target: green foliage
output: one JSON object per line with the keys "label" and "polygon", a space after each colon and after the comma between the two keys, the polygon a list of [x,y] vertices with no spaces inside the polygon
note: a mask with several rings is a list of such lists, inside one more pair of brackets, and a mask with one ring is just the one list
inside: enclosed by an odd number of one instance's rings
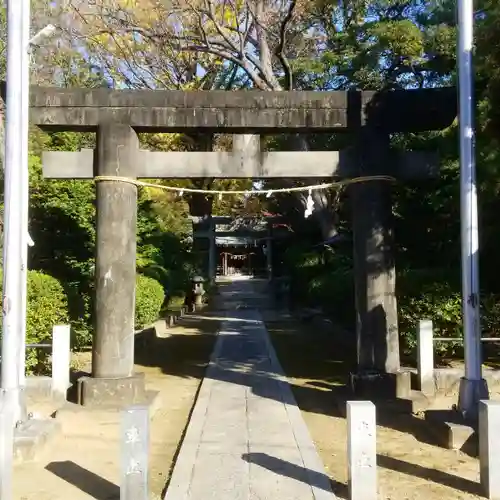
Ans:
{"label": "green foliage", "polygon": [[[32,154],[30,158],[30,233],[36,244],[30,251],[30,267],[46,272],[60,280],[68,296],[70,317],[76,348],[89,346],[92,340],[93,324],[95,232],[95,187],[91,181],[59,181],[43,179],[40,156]],[[137,271],[159,281],[169,294],[180,294],[185,291],[193,266],[190,249],[185,238],[189,221],[185,206],[171,196],[163,197],[163,192],[152,189],[140,189],[138,199],[137,244]],[[94,137],[90,134],[61,133],[46,135],[33,131],[32,136],[32,150],[77,150],[83,147],[93,147]]]}
{"label": "green foliage", "polygon": [[[50,344],[52,337],[52,329],[55,324],[68,324],[68,315],[67,298],[63,287],[59,281],[53,277],[36,271],[29,271],[27,286],[27,319],[26,344]],[[26,365],[28,375],[44,373],[48,370],[48,358],[51,352],[50,348],[27,348]],[[0,269],[0,294],[2,287],[2,273]]]}
{"label": "green foliage", "polygon": [[138,275],[136,279],[136,293],[135,316],[135,328],[140,329],[153,323],[158,317],[165,298],[164,290],[160,283],[152,278],[142,275]]}
{"label": "green foliage", "polygon": [[354,309],[354,279],[350,260],[340,253],[335,253],[328,249],[320,251],[305,251],[299,247],[291,247],[287,253],[285,266],[291,278],[291,289],[292,299],[295,303],[314,308],[319,308],[334,318],[336,322],[350,327],[354,325],[355,316]]}
{"label": "green foliage", "polygon": [[[415,358],[418,324],[421,319],[429,319],[433,321],[435,337],[459,339],[435,343],[436,354],[443,356],[459,356],[463,354],[462,305],[461,301],[460,276],[457,270],[441,269],[419,269],[400,272],[397,277],[397,296],[399,316],[399,327],[401,343],[401,352],[410,357]],[[298,256],[297,248],[288,252],[288,263],[291,274],[293,299],[301,306],[319,308],[340,324],[354,332],[355,326],[354,289],[354,275],[349,261],[339,253],[326,263],[321,254],[308,252]],[[483,336],[500,338],[500,295],[492,293],[484,293],[481,299],[481,323]]]}
{"label": "green foliage", "polygon": [[[423,272],[413,271],[402,275],[398,281],[399,328],[402,342],[401,348],[404,353],[414,357],[417,339],[416,335],[419,321],[423,319],[429,319],[433,321],[434,333],[435,338],[453,338],[458,340],[439,342],[435,342],[435,349],[438,355],[445,356],[463,356],[462,300],[459,281],[455,275],[448,278],[438,272]],[[500,337],[500,296],[492,293],[484,293],[481,298],[481,329],[483,337]]]}
{"label": "green foliage", "polygon": [[[418,324],[420,320],[429,319],[433,321],[434,337],[462,338],[462,319],[460,286],[436,271],[432,272],[425,271],[409,271],[398,276],[397,284],[398,296],[399,326],[401,342],[401,349],[406,355],[414,356],[416,347]],[[448,354],[454,355],[462,352],[462,341],[457,341],[435,342],[436,353],[443,355]]]}

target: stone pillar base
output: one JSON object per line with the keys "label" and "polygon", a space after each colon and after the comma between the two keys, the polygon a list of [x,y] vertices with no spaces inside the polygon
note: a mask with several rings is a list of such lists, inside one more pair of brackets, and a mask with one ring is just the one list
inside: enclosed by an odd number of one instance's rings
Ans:
{"label": "stone pillar base", "polygon": [[411,376],[410,372],[401,371],[394,373],[382,373],[374,371],[366,371],[368,372],[351,373],[351,388],[355,395],[360,398],[364,398],[368,400],[382,400],[386,399],[389,400],[399,398],[409,398],[411,395]]}
{"label": "stone pillar base", "polygon": [[79,379],[77,391],[78,395],[78,404],[85,406],[108,407],[122,407],[130,405],[143,403],[147,397],[145,385],[144,374],[140,373],[130,377],[122,378],[96,378],[84,376]]}

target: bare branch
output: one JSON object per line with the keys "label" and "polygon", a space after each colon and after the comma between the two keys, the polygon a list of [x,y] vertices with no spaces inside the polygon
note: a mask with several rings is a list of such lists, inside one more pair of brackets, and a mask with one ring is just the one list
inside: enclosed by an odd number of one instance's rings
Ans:
{"label": "bare branch", "polygon": [[293,90],[293,76],[291,67],[287,58],[286,57],[284,52],[286,44],[286,37],[288,25],[292,19],[297,2],[297,0],[291,0],[288,11],[282,22],[280,29],[279,42],[275,53],[282,65],[285,73],[285,89],[289,90]]}

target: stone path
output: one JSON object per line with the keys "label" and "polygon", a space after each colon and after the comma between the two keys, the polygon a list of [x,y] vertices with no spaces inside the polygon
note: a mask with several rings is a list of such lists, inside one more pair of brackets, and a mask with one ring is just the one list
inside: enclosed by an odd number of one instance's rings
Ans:
{"label": "stone path", "polygon": [[313,500],[331,500],[335,498],[321,462],[271,343],[257,305],[265,305],[267,298],[259,289],[259,282],[237,281],[222,288],[221,299],[226,311],[224,321],[181,448],[165,498],[167,500]]}

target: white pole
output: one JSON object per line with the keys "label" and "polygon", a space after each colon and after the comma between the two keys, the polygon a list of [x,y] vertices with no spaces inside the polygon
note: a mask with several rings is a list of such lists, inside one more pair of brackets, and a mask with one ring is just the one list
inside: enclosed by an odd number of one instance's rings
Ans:
{"label": "white pole", "polygon": [[459,408],[464,415],[470,417],[477,416],[479,400],[488,396],[486,384],[482,378],[481,343],[479,297],[478,229],[477,199],[474,130],[473,69],[472,62],[474,13],[473,12],[473,0],[458,0],[458,52],[457,56],[459,77],[459,114],[460,136],[460,185],[462,264],[462,296],[465,366],[465,373],[460,385]]}
{"label": "white pole", "polygon": [[22,220],[21,199],[21,176],[22,146],[19,135],[22,127],[22,59],[24,50],[22,32],[23,19],[22,4],[19,0],[7,0],[7,86],[6,109],[6,124],[4,217],[3,282],[3,322],[1,384],[3,403],[2,410],[8,412],[15,422],[20,417],[20,410],[18,378],[18,370],[21,306],[21,232]]}
{"label": "white pole", "polygon": [[22,124],[20,136],[22,150],[21,171],[22,178],[21,185],[21,191],[22,224],[21,235],[22,241],[21,252],[22,266],[21,289],[21,338],[19,350],[19,382],[20,390],[23,391],[26,383],[25,367],[26,363],[26,341],[27,307],[27,281],[28,257],[29,183],[28,156],[29,124],[29,93],[30,71],[30,50],[29,46],[30,38],[30,26],[31,22],[30,15],[30,0],[23,0],[23,44],[22,73]]}
{"label": "white pole", "polygon": [[34,245],[29,235],[29,170],[28,166],[29,150],[29,110],[30,88],[30,67],[31,49],[47,37],[53,34],[56,28],[52,25],[46,26],[30,40],[31,20],[31,9],[30,0],[23,0],[23,35],[22,84],[22,126],[20,134],[20,138],[22,151],[21,170],[22,179],[21,184],[21,197],[22,221],[21,236],[22,240],[21,247],[22,270],[21,283],[21,338],[19,348],[19,385],[22,394],[26,384],[26,336],[27,314],[27,283],[28,261],[28,247]]}
{"label": "white pole", "polygon": [[0,495],[2,500],[11,500],[13,495],[12,485],[13,469],[13,439],[14,427],[20,415],[18,368],[20,337],[21,297],[21,165],[22,158],[19,134],[22,124],[22,65],[23,43],[22,30],[23,18],[22,3],[17,0],[7,0],[7,81],[5,137],[4,190],[4,237],[3,260],[3,295],[2,299],[3,321],[1,377],[0,440]]}

